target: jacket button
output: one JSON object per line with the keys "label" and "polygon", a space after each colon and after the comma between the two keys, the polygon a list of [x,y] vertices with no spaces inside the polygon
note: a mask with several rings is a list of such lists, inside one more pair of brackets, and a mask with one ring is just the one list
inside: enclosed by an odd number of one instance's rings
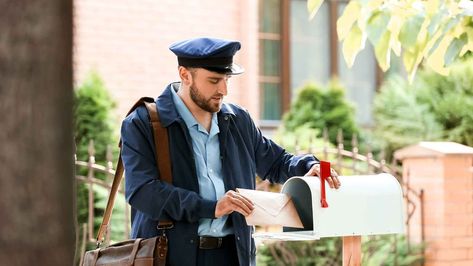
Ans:
{"label": "jacket button", "polygon": [[228,120],[228,116],[226,116],[225,115],[224,120]]}
{"label": "jacket button", "polygon": [[237,237],[237,241],[240,241],[240,237],[238,235]]}
{"label": "jacket button", "polygon": [[190,241],[191,244],[194,244],[195,241],[192,239]]}

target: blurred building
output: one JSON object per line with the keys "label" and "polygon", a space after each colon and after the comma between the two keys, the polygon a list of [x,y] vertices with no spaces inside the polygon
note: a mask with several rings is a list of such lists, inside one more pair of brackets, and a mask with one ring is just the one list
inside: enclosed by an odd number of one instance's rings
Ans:
{"label": "blurred building", "polygon": [[116,0],[74,0],[74,72],[76,85],[80,84],[91,70],[97,71],[104,80],[113,97],[118,103],[118,114],[121,119],[134,101],[142,96],[158,96],[169,82],[178,80],[176,59],[167,46],[176,41],[193,37],[206,36],[236,39],[242,43],[242,49],[234,60],[246,69],[245,74],[231,78],[228,101],[235,102],[248,109],[257,123],[265,129],[270,130],[278,125],[283,112],[288,109],[297,89],[309,80],[325,85],[331,77],[337,77],[346,88],[346,96],[357,107],[357,121],[364,126],[369,126],[372,122],[371,105],[380,77],[372,49],[367,48],[359,54],[353,68],[348,69],[341,54],[341,47],[336,38],[336,20],[348,1],[325,1],[315,18],[308,21],[307,0],[158,0],[138,0],[134,1]]}

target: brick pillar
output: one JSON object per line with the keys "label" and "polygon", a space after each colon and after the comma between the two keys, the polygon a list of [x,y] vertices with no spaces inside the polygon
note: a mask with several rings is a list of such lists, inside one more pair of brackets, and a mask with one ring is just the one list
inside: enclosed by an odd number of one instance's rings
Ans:
{"label": "brick pillar", "polygon": [[[409,183],[410,187],[417,191],[424,190],[423,213],[423,231],[426,248],[426,265],[473,265],[473,148],[452,142],[423,142],[404,148],[395,152],[395,158],[403,162],[403,181]],[[412,220],[409,229],[410,240],[414,242],[420,242],[422,233],[420,223],[420,204],[414,200],[417,208]]]}

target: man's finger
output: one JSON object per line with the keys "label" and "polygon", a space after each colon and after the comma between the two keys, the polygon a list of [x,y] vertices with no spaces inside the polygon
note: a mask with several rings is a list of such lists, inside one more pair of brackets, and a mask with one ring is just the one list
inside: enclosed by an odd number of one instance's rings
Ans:
{"label": "man's finger", "polygon": [[329,184],[330,188],[334,188],[334,183],[331,176],[328,176],[330,177],[326,177],[328,178],[326,179]]}
{"label": "man's finger", "polygon": [[234,211],[235,211],[245,216],[247,216],[251,214],[252,213],[244,210],[244,209],[237,207],[235,207]]}
{"label": "man's finger", "polygon": [[338,176],[333,176],[332,178],[334,182],[335,188],[339,188],[341,184],[340,179],[339,181]]}
{"label": "man's finger", "polygon": [[235,196],[239,198],[244,204],[250,208],[250,210],[253,210],[254,208],[254,204],[250,199],[239,193],[235,193]]}
{"label": "man's finger", "polygon": [[332,167],[331,171],[331,175],[335,177],[338,177],[338,174]]}
{"label": "man's finger", "polygon": [[246,214],[247,215],[252,212],[252,209],[248,206],[241,200],[238,198],[234,197],[230,199],[233,205],[233,210],[242,209]]}
{"label": "man's finger", "polygon": [[247,216],[252,213],[252,210],[250,210],[247,208],[243,207],[240,205],[236,203],[235,202],[232,206],[233,211],[239,212],[240,213],[245,216]]}
{"label": "man's finger", "polygon": [[320,166],[319,164],[315,164],[315,165],[311,167],[309,171],[304,175],[306,176],[320,176]]}

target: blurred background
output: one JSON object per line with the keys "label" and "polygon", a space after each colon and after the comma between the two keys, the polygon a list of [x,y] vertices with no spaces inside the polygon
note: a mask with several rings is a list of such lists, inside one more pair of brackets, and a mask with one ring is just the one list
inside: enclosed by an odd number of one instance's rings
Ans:
{"label": "blurred background", "polygon": [[[55,191],[59,195],[31,208],[37,213],[72,194],[74,204],[63,200],[58,213],[71,214],[63,220],[75,228],[63,228],[70,238],[67,247],[74,246],[74,264],[78,264],[84,252],[95,247],[94,239],[103,214],[118,155],[119,127],[127,111],[136,100],[143,96],[158,97],[169,82],[178,81],[176,56],[167,48],[175,41],[204,36],[239,40],[243,46],[234,60],[246,70],[243,75],[232,77],[227,100],[245,107],[266,136],[271,137],[292,153],[311,152],[321,159],[329,160],[342,175],[390,173],[402,184],[406,206],[406,235],[363,237],[363,265],[471,265],[473,261],[473,151],[473,67],[471,53],[473,34],[470,8],[458,9],[458,1],[403,1],[211,0],[63,1],[46,2],[19,1],[15,4],[2,1],[3,11],[0,41],[0,111],[9,112],[13,109],[20,113],[19,119],[6,117],[2,123],[1,139],[14,144],[4,147],[1,153],[3,191],[8,192],[29,182],[34,173],[41,173],[37,186],[47,187],[48,175],[39,165],[22,170],[27,165],[39,164],[37,158],[58,150],[48,163],[49,167],[71,164],[71,168],[52,175],[63,181]],[[341,265],[341,238],[330,238],[312,242],[259,242],[258,265]],[[121,191],[116,203],[106,243],[126,240],[130,230],[129,209]],[[15,220],[12,213],[2,221],[2,246],[19,247],[21,234],[7,235]],[[34,201],[33,189],[25,188],[24,192],[1,201],[6,208],[21,209],[25,202]],[[428,64],[437,47],[443,48],[442,62],[450,71],[442,73]],[[455,187],[445,186],[449,171],[448,165],[456,165],[458,180]],[[362,46],[350,44],[356,57],[348,66],[346,43],[364,39]],[[425,158],[429,162],[420,168],[406,166],[409,158]],[[357,29],[360,35],[339,35],[347,19],[352,33]],[[279,191],[280,187],[260,181],[257,189]],[[23,64],[23,75],[15,75],[13,66]],[[351,18],[343,12],[349,7],[356,11]],[[29,112],[20,112],[20,104],[30,106]],[[281,228],[264,227],[258,231],[277,231]],[[447,204],[463,205],[460,209],[448,209]],[[442,161],[450,156],[461,164]],[[17,135],[22,120],[28,123]],[[8,265],[29,265],[17,260]],[[382,37],[389,33],[387,49]],[[33,144],[36,149],[27,148],[24,143]],[[5,181],[16,176],[25,177],[12,181]],[[68,144],[72,134],[75,145]],[[52,142],[57,149],[47,149]],[[44,128],[50,128],[50,132],[42,134]],[[75,158],[63,159],[73,153]],[[69,174],[75,178],[64,181]],[[21,165],[18,158],[25,158]]]}

